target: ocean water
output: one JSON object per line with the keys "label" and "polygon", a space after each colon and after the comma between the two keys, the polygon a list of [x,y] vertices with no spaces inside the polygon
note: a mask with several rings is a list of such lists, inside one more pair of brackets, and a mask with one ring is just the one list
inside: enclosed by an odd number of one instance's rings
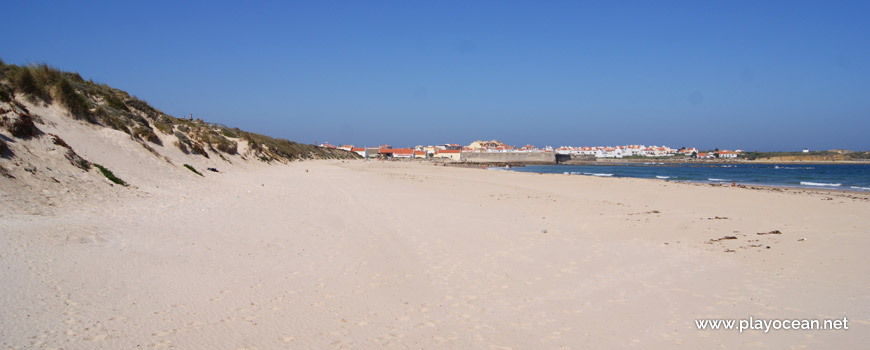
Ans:
{"label": "ocean water", "polygon": [[824,188],[857,191],[870,191],[870,164],[699,164],[626,163],[613,165],[543,165],[516,167],[509,169],[514,171],[544,173],[555,173],[585,176],[644,178],[651,179],[708,183],[721,183],[730,184],[734,182],[745,185],[768,185],[809,188]]}

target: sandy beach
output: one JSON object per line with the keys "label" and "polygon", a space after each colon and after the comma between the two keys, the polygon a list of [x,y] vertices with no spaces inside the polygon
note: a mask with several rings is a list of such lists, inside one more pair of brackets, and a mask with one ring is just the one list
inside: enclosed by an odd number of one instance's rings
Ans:
{"label": "sandy beach", "polygon": [[[137,187],[102,186],[81,197],[48,193],[46,202],[17,205],[14,193],[4,195],[0,241],[0,341],[5,348],[117,349],[121,348],[300,349],[351,348],[476,349],[631,348],[857,348],[870,342],[870,267],[867,262],[870,203],[865,196],[767,191],[643,180],[521,173],[437,166],[427,162],[307,161],[285,165],[237,164],[197,179],[177,170],[158,176],[136,176]],[[697,330],[695,319],[748,319],[848,319],[849,330],[779,330],[775,331]]]}

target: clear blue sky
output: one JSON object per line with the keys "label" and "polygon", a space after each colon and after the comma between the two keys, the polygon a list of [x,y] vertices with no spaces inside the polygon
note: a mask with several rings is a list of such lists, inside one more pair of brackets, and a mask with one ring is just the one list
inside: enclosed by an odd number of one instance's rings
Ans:
{"label": "clear blue sky", "polygon": [[810,1],[590,1],[394,1],[199,2],[149,1],[68,2],[35,0],[4,3],[4,31],[0,55],[8,64],[45,63],[127,91],[177,117],[189,113],[206,120],[302,142],[409,145],[499,139],[510,144],[558,145],[607,145],[633,143],[767,150],[826,149],[833,148],[870,149],[870,2]]}

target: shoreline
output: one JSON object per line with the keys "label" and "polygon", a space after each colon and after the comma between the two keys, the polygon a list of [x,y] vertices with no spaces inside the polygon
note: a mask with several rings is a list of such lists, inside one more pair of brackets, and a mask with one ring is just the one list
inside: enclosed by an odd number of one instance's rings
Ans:
{"label": "shoreline", "polygon": [[[848,187],[834,186],[820,186],[776,184],[745,182],[735,181],[736,186],[732,186],[718,182],[699,180],[680,180],[658,179],[643,177],[621,176],[617,176],[614,178],[627,178],[671,182],[676,182],[705,185],[718,185],[730,187],[751,188],[749,187],[772,188],[814,191],[859,194],[859,193],[870,194],[870,191],[859,188],[852,189]],[[479,163],[457,162],[440,162],[434,161],[435,165],[442,165],[463,168],[481,169],[494,168],[503,168],[508,165],[514,168],[524,168],[528,166],[536,166],[540,165],[551,166],[563,165],[566,166],[573,166],[577,165],[582,166],[588,165],[601,166],[620,166],[633,167],[654,166],[658,165],[664,167],[682,165],[686,163],[674,163],[661,165],[657,164],[631,164],[617,163],[605,164],[590,162],[590,164],[556,164],[522,163],[518,164],[514,163]],[[722,162],[716,163],[710,162],[703,164],[696,164],[700,167],[720,165],[745,164],[754,164],[752,163]],[[519,171],[540,174],[551,174],[566,175],[561,173],[546,173],[530,171]],[[567,174],[574,176],[599,177],[605,177],[601,176],[575,174]],[[783,164],[790,165],[789,163],[769,163],[768,165]],[[801,163],[808,165],[830,165],[828,164],[817,164]],[[766,164],[764,163],[754,163],[757,164]]]}

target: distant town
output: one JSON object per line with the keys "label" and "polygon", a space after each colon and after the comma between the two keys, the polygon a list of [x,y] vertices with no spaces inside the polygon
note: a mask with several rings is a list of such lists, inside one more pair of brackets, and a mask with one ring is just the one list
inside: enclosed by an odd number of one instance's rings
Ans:
{"label": "distant town", "polygon": [[666,146],[627,145],[617,146],[563,146],[556,148],[548,146],[543,148],[527,145],[519,147],[508,145],[496,140],[485,141],[477,140],[464,147],[460,144],[420,145],[410,148],[394,148],[389,145],[382,145],[378,147],[357,147],[353,145],[332,145],[327,142],[317,145],[321,147],[345,150],[355,152],[366,158],[444,158],[458,161],[464,159],[463,155],[484,153],[501,154],[511,154],[544,153],[601,158],[658,157],[680,157],[710,159],[718,158],[723,159],[736,158],[744,151],[740,150],[726,150],[700,151],[696,148],[673,148]]}

